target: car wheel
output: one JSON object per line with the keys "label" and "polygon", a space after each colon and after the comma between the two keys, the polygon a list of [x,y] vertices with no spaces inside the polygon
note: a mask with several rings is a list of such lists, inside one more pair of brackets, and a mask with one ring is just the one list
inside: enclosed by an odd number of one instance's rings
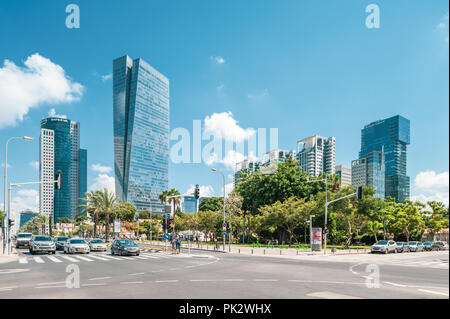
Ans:
{"label": "car wheel", "polygon": [[139,253],[137,253],[136,256],[139,256]]}
{"label": "car wheel", "polygon": [[111,248],[111,255],[114,255],[114,252]]}
{"label": "car wheel", "polygon": [[384,253],[387,254],[388,254],[388,250],[387,247]]}

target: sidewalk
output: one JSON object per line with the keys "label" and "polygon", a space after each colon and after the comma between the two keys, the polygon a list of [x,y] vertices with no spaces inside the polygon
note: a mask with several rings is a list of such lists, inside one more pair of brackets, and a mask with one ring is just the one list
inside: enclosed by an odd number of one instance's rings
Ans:
{"label": "sidewalk", "polygon": [[0,264],[5,263],[16,261],[20,258],[16,252],[14,246],[12,249],[12,255],[8,256],[7,254],[6,256],[6,250],[4,255],[3,253],[3,242],[4,241],[0,240]]}

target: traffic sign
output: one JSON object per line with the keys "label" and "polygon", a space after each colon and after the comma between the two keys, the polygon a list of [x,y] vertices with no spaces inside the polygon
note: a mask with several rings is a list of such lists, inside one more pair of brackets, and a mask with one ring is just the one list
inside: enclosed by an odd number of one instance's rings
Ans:
{"label": "traffic sign", "polygon": [[167,233],[165,233],[164,236],[165,239],[169,239],[169,234]]}
{"label": "traffic sign", "polygon": [[225,223],[224,222],[222,226],[225,227],[228,225]]}
{"label": "traffic sign", "polygon": [[166,216],[167,219],[170,219],[170,214],[169,212]]}
{"label": "traffic sign", "polygon": [[223,227],[223,231],[226,231],[227,228],[225,227]]}
{"label": "traffic sign", "polygon": [[223,235],[227,235],[225,234],[227,233],[225,229],[223,232]]}

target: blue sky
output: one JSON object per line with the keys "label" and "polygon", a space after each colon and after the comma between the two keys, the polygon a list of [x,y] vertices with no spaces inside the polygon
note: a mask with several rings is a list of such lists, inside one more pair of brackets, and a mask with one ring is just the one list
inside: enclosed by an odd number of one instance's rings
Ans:
{"label": "blue sky", "polygon": [[[448,202],[449,86],[448,2],[443,0],[429,1],[322,1],[276,0],[104,1],[1,1],[0,9],[0,163],[4,163],[4,144],[9,137],[27,135],[35,137],[33,142],[14,141],[9,148],[9,178],[14,182],[38,180],[38,170],[29,163],[39,160],[38,138],[41,119],[53,111],[81,123],[81,146],[88,149],[88,187],[110,184],[113,179],[112,98],[112,59],[127,54],[134,58],[141,57],[170,79],[171,128],[182,127],[192,131],[192,121],[220,114],[237,134],[250,128],[278,128],[278,146],[283,149],[295,149],[297,140],[312,135],[335,136],[337,141],[336,164],[349,165],[357,157],[360,146],[360,130],[364,125],[376,120],[399,114],[411,120],[411,144],[408,150],[408,173],[411,178],[411,194],[418,199],[439,199]],[[208,164],[170,164],[169,184],[183,192],[194,184],[201,184],[205,192],[221,193],[223,179],[210,171]],[[62,90],[50,94],[34,81],[17,81],[18,86],[30,83],[27,87],[1,89],[12,73],[29,74],[31,62],[50,64],[63,74],[48,73],[58,79],[54,84]],[[36,187],[15,192],[13,204],[15,208],[36,207]],[[80,7],[80,29],[68,29],[65,25],[67,14],[64,9],[72,2]],[[376,3],[380,9],[380,29],[368,29],[365,24],[367,4]],[[214,163],[228,175],[234,171],[222,163]],[[39,55],[26,66],[24,62],[34,54]],[[23,99],[24,89],[29,96]]]}

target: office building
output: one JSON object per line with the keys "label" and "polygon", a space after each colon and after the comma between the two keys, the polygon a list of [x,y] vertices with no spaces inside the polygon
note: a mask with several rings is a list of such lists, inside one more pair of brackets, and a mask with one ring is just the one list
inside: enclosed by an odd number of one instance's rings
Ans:
{"label": "office building", "polygon": [[114,155],[115,191],[120,200],[124,200],[133,203],[139,210],[150,209],[154,212],[162,213],[164,208],[158,199],[158,195],[168,188],[169,142],[169,80],[163,75],[143,60],[139,58],[134,60],[127,56],[123,56],[113,61],[113,99]]}
{"label": "office building", "polygon": [[18,228],[19,230],[22,226],[33,218],[38,216],[39,214],[39,213],[31,211],[32,210],[26,210],[19,213],[19,224]]}
{"label": "office building", "polygon": [[385,156],[383,152],[372,151],[364,156],[356,160],[352,161],[351,174],[352,182],[350,183],[354,186],[372,186],[375,188],[375,192],[374,196],[379,198],[384,199],[385,195]]}
{"label": "office building", "polygon": [[341,186],[344,187],[350,186],[352,183],[352,168],[347,166],[341,165],[337,165],[335,168],[335,172],[339,177]]}
{"label": "office building", "polygon": [[196,213],[198,210],[197,203],[198,201],[193,197],[195,196],[183,196],[182,205],[182,212],[185,213]]}
{"label": "office building", "polygon": [[335,173],[335,150],[336,144],[335,137],[331,137],[327,138],[315,135],[298,141],[296,158],[299,162],[300,167],[311,176],[318,176],[322,173],[333,174]]}
{"label": "office building", "polygon": [[407,147],[410,143],[410,121],[402,116],[398,115],[390,118],[373,122],[365,126],[361,132],[361,150],[358,156],[361,158],[373,151],[384,152],[385,156],[385,197],[389,196],[393,198],[398,202],[403,202],[410,197],[410,179],[407,175]]}
{"label": "office building", "polygon": [[[40,181],[47,182],[40,185],[40,213],[52,216],[52,220],[53,226],[61,218],[66,217],[70,219],[74,219],[79,211],[78,205],[80,204],[79,198],[81,193],[86,191],[87,177],[87,154],[86,150],[80,151],[80,123],[63,118],[51,117],[41,121],[40,152]],[[62,175],[62,187],[60,190],[54,189],[54,185],[52,182],[59,171]],[[83,162],[80,168],[80,160]]]}

